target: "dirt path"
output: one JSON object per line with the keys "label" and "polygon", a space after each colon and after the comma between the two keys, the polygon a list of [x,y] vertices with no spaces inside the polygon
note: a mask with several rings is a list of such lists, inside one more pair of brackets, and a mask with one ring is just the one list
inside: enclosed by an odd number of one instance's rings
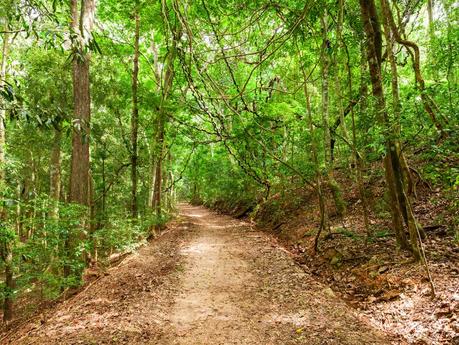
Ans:
{"label": "dirt path", "polygon": [[183,205],[181,209],[181,216],[172,229],[153,244],[144,248],[71,300],[60,305],[42,318],[28,324],[3,342],[7,344],[190,344],[198,345],[231,344],[399,344],[403,342],[388,338],[373,328],[353,310],[333,296],[333,292],[315,281],[296,265],[288,253],[277,245],[269,236],[253,230],[246,224],[228,217],[215,214],[203,208]]}

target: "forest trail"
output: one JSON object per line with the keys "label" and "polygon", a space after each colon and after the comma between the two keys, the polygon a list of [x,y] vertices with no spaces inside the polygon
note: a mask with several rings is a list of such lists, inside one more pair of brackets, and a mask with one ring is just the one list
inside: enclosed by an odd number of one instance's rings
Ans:
{"label": "forest trail", "polygon": [[270,236],[252,229],[248,224],[227,216],[218,215],[200,207],[181,205],[181,215],[165,234],[111,270],[79,294],[26,325],[1,343],[8,344],[196,344],[273,344],[402,344],[373,328],[351,308],[334,296],[332,292],[298,267],[289,253],[276,244]]}

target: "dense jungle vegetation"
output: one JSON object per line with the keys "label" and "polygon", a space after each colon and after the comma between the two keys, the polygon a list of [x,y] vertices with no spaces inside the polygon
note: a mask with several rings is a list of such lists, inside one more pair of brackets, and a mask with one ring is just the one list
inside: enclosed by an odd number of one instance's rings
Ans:
{"label": "dense jungle vegetation", "polygon": [[[53,299],[82,284],[84,268],[107,264],[113,256],[158,235],[173,213],[178,200],[202,204],[244,217],[273,214],[288,217],[279,200],[289,199],[301,204],[299,194],[309,193],[316,217],[312,245],[320,252],[321,238],[330,232],[331,222],[357,211],[366,235],[362,248],[382,231],[370,220],[374,216],[390,221],[383,230],[395,236],[398,247],[425,265],[426,258],[422,240],[426,235],[414,206],[422,195],[435,191],[443,199],[450,248],[456,248],[459,240],[459,100],[459,6],[455,0],[307,0],[201,1],[157,0],[2,0],[0,6],[0,189],[1,294],[5,322],[14,318],[16,303],[33,297],[34,303]],[[371,190],[377,183],[382,189],[380,195]],[[347,195],[350,190],[356,191],[352,202]]]}

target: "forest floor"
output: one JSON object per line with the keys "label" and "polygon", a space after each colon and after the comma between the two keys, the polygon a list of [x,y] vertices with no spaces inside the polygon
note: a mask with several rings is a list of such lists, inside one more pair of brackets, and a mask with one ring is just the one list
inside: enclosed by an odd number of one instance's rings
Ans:
{"label": "forest floor", "polygon": [[219,215],[201,207],[181,205],[181,214],[159,238],[127,258],[118,266],[108,270],[74,297],[47,310],[18,329],[14,329],[0,339],[2,344],[219,344],[405,344],[404,340],[372,327],[366,318],[337,297],[330,288],[316,280],[296,263],[292,255],[276,242],[272,236],[252,228],[249,224],[227,216]]}
{"label": "forest floor", "polygon": [[[431,294],[431,290],[424,266],[413,259],[410,253],[399,249],[391,229],[390,216],[385,210],[384,183],[376,176],[365,186],[371,203],[369,219],[370,233],[365,230],[359,194],[351,178],[342,177],[340,184],[345,187],[344,196],[348,207],[345,216],[338,216],[335,211],[333,200],[329,195],[327,207],[330,212],[330,232],[324,231],[320,239],[318,252],[314,252],[313,248],[320,220],[315,194],[307,189],[286,190],[271,197],[257,212],[254,218],[257,227],[274,235],[277,240],[294,255],[296,262],[316,279],[329,287],[358,312],[366,315],[374,326],[402,336],[409,344],[422,345],[459,345],[459,244],[454,236],[459,212],[451,203],[454,197],[454,192],[449,195],[444,191],[417,185],[418,194],[413,204],[416,218],[427,234],[423,244],[436,291],[435,299]],[[226,213],[238,216],[248,213],[246,203],[218,208]]]}

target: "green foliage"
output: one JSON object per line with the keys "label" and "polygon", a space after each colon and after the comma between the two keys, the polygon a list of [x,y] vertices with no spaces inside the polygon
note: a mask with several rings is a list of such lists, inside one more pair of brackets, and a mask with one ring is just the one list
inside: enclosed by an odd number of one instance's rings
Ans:
{"label": "green foliage", "polygon": [[[459,10],[452,0],[438,1],[433,35],[411,15],[422,16],[424,2],[398,4],[394,9],[404,25],[404,36],[420,45],[422,74],[426,84],[423,92],[433,100],[432,107],[446,134],[443,138],[425,109],[419,83],[415,81],[410,50],[395,43],[400,107],[393,106],[392,80],[388,58],[383,61],[383,80],[388,126],[381,125],[376,103],[368,73],[361,16],[357,0],[345,2],[343,22],[339,33],[339,1],[308,2],[292,0],[153,2],[128,0],[119,2],[102,0],[97,2],[97,24],[90,42],[81,49],[90,52],[91,115],[89,143],[91,159],[90,176],[91,202],[87,208],[68,203],[74,129],[81,124],[74,121],[73,67],[75,35],[69,32],[68,24],[70,15],[67,3],[51,0],[19,2],[7,0],[0,3],[1,43],[7,42],[6,75],[0,82],[0,109],[5,115],[6,130],[5,161],[0,163],[5,178],[1,180],[2,208],[5,212],[0,228],[0,243],[11,246],[17,287],[15,294],[39,290],[43,298],[54,298],[66,287],[81,284],[81,273],[87,264],[84,257],[87,253],[103,262],[112,253],[134,247],[162,227],[172,217],[177,199],[200,203],[232,212],[259,214],[262,203],[271,220],[280,221],[289,214],[285,204],[297,209],[308,201],[292,195],[298,190],[314,189],[318,181],[327,181],[329,170],[334,169],[337,181],[352,181],[356,174],[354,153],[358,153],[363,163],[363,179],[378,185],[385,177],[381,165],[389,138],[399,141],[408,160],[433,187],[457,193],[459,182],[458,92]],[[140,17],[138,96],[138,145],[135,157],[132,142],[134,14],[137,10]],[[344,194],[355,186],[323,183],[325,196],[334,194],[336,210],[339,216],[345,212]],[[160,158],[162,164],[161,213],[152,207],[155,168]],[[137,160],[137,217],[132,217],[131,173],[133,157]],[[328,130],[324,125],[324,56],[331,61],[328,72]],[[389,206],[383,197],[373,201],[375,215],[385,219],[389,217]],[[53,168],[60,172],[60,193],[55,200],[51,197]],[[331,142],[324,141],[329,130],[334,141],[334,162],[329,161]],[[322,20],[326,13],[330,27],[325,38]],[[55,151],[61,153],[58,162],[52,160]],[[161,122],[164,117],[164,134],[161,139]],[[458,207],[453,195],[451,205]],[[167,86],[166,76],[173,82]]]}
{"label": "green foliage", "polygon": [[8,224],[2,223],[0,226],[0,242],[2,246],[14,244],[14,243],[17,239],[17,235],[13,228]]}

